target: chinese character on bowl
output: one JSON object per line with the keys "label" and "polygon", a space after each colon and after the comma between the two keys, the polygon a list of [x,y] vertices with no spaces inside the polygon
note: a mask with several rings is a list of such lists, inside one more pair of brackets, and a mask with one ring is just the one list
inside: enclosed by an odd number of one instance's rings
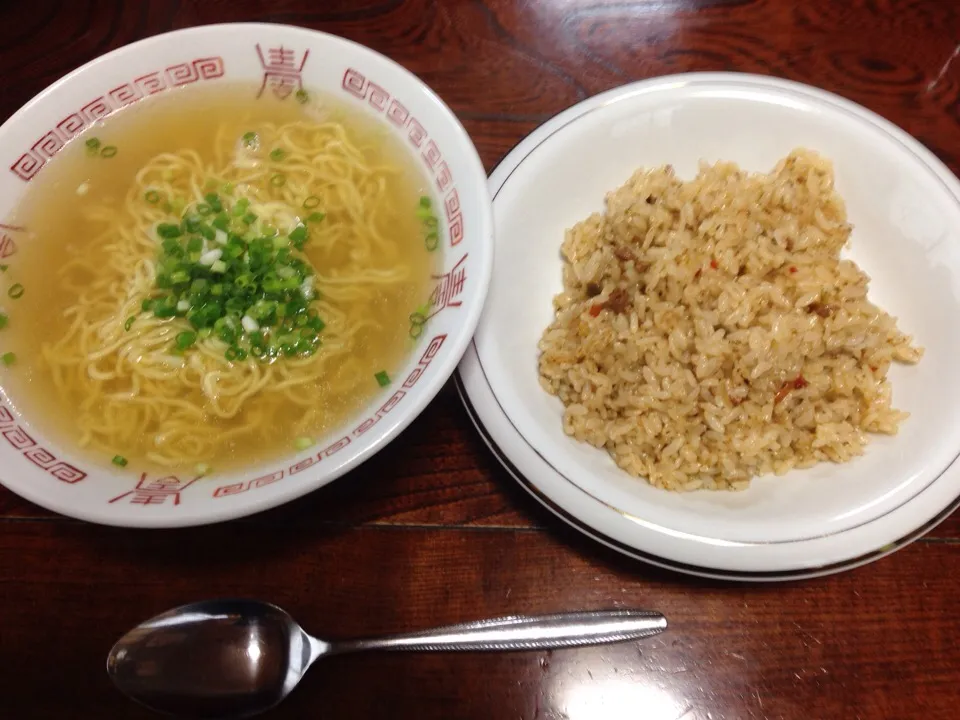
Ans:
{"label": "chinese character on bowl", "polygon": [[282,100],[286,99],[291,93],[303,89],[301,73],[309,55],[309,50],[304,51],[298,62],[297,53],[293,50],[282,46],[268,49],[266,56],[258,43],[256,48],[259,59],[264,72],[263,81],[257,96],[259,98],[269,86],[272,90],[275,96]]}

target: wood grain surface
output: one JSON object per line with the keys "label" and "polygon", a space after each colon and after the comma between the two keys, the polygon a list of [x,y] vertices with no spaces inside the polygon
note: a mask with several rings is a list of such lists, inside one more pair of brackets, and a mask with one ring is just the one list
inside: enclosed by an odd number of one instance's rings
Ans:
{"label": "wood grain surface", "polygon": [[[289,609],[311,631],[334,638],[407,630],[501,614],[629,606],[656,608],[671,619],[671,631],[651,641],[599,649],[502,655],[369,655],[326,660],[271,717],[538,720],[903,719],[954,720],[960,708],[960,517],[951,517],[923,539],[882,561],[835,577],[773,586],[748,586],[683,578],[630,561],[570,531],[512,482],[477,436],[451,384],[400,438],[370,462],[331,486],[275,511],[209,528],[147,533],[99,527],[59,517],[0,489],[0,718],[150,718],[112,689],[104,671],[105,654],[118,635],[139,621],[178,603],[230,594],[268,599]],[[46,85],[105,51],[171,29],[218,22],[257,21],[290,23],[339,34],[386,54],[422,77],[461,117],[489,170],[535,126],[579,100],[632,80],[692,70],[737,70],[789,78],[837,92],[900,125],[960,173],[960,3],[951,0],[114,0],[21,0],[0,3],[0,117],[6,118]]]}

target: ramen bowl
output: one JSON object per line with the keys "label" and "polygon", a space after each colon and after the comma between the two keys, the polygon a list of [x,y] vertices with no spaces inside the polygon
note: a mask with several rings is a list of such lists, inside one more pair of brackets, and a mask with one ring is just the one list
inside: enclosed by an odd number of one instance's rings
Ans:
{"label": "ramen bowl", "polygon": [[[120,455],[97,457],[56,430],[56,424],[69,421],[78,408],[66,406],[38,410],[17,375],[30,372],[37,358],[18,353],[0,368],[0,480],[8,489],[45,508],[91,522],[132,527],[174,527],[216,522],[272,508],[330,483],[379,451],[417,417],[452,374],[477,324],[490,279],[492,264],[492,211],[483,166],[465,130],[448,107],[421,81],[392,61],[364,47],[330,35],[287,26],[260,24],[229,24],[188,29],[154,37],[113,51],[74,71],[39,94],[1,126],[0,217],[16,218],[18,205],[56,174],[57,155],[77,148],[103,152],[90,128],[104,127],[135,109],[146,114],[151,106],[178,93],[213,93],[227,84],[249,88],[249,102],[298,103],[311,94],[338,99],[337,103],[393,141],[424,179],[420,192],[429,199],[428,250],[437,250],[426,282],[424,302],[409,318],[407,351],[364,401],[309,442],[290,443],[288,449],[225,471],[199,465],[157,465]],[[41,289],[17,283],[18,262],[24,262],[36,235],[29,225],[4,220],[0,237],[0,262],[7,270],[0,277],[0,309],[10,322],[0,333],[0,354],[21,306],[40,295],[61,292],[56,281]]]}

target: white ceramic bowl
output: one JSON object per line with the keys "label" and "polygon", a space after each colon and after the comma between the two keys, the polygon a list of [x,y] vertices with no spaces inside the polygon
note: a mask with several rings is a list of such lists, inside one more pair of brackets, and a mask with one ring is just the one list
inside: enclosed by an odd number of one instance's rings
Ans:
{"label": "white ceramic bowl", "polygon": [[[133,466],[120,470],[92,466],[69,447],[59,447],[42,433],[43,422],[16,412],[16,399],[0,392],[0,479],[7,488],[46,508],[89,521],[122,526],[161,527],[203,524],[249,514],[282,504],[330,482],[366,460],[402,431],[426,406],[452,374],[473,333],[483,305],[492,269],[492,213],[484,168],[469,137],[450,109],[422,82],[394,62],[360,45],[323,33],[288,26],[261,24],[232,24],[200,27],[157,36],[119,49],[88,63],[43,91],[0,127],[0,182],[0,217],[8,216],[30,184],[42,180],[45,163],[90,124],[134,103],[149,103],[153,95],[170,92],[183,85],[249,81],[262,93],[273,93],[294,103],[294,91],[300,87],[334,94],[396,133],[423,165],[442,204],[444,270],[436,279],[434,313],[406,367],[362,412],[310,450],[239,472],[202,478],[148,474]],[[29,236],[16,228],[3,227],[0,236],[0,263],[16,264],[18,247]]]}
{"label": "white ceramic bowl", "polygon": [[[869,111],[829,93],[795,83],[749,75],[714,73],[663,77],[632,84],[589,99],[551,120],[512,151],[491,177],[496,223],[495,274],[474,342],[460,370],[469,402],[500,452],[537,497],[578,528],[630,554],[682,570],[717,575],[816,573],[873,559],[934,522],[960,495],[960,374],[954,371],[960,338],[960,182],[935,156],[898,128]],[[537,379],[537,343],[553,316],[551,298],[562,289],[560,246],[565,229],[603,207],[604,194],[623,184],[638,167],[672,164],[683,178],[693,178],[699,161],[731,160],[752,171],[769,171],[777,160],[801,145],[830,157],[854,229],[848,254],[871,276],[870,298],[898,318],[900,327],[927,350],[919,366],[891,368],[894,406],[912,413],[896,437],[874,437],[863,456],[843,466],[826,463],[778,477],[759,477],[743,492],[670,493],[621,472],[606,453],[572,439],[562,432],[562,403],[542,390]]]}

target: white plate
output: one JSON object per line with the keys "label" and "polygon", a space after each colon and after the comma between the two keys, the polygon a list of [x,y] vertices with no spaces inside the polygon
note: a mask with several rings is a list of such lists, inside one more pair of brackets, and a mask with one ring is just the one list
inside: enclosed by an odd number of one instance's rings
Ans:
{"label": "white plate", "polygon": [[[960,307],[960,182],[933,155],[901,130],[861,107],[823,91],[771,78],[734,74],[690,74],[639,82],[593,98],[557,116],[518,145],[490,178],[495,201],[496,243],[494,277],[475,341],[460,368],[465,392],[496,444],[536,491],[585,529],[639,555],[659,557],[668,564],[718,573],[794,574],[826,571],[869,559],[933,521],[960,495],[960,472],[953,466],[960,449],[960,427],[954,409],[960,399],[960,376],[950,370],[960,348],[960,327],[952,321]],[[821,464],[810,470],[757,479],[743,492],[667,493],[627,476],[602,452],[574,441],[561,432],[561,403],[541,390],[537,382],[536,344],[552,316],[551,297],[561,289],[560,243],[565,229],[602,207],[604,194],[623,183],[637,167],[671,163],[681,177],[692,177],[699,161],[733,160],[748,170],[770,170],[777,160],[799,145],[830,157],[854,228],[849,255],[872,277],[870,297],[900,319],[900,327],[927,349],[920,366],[892,370],[895,406],[912,413],[897,437],[875,437],[863,457],[844,465]]]}

